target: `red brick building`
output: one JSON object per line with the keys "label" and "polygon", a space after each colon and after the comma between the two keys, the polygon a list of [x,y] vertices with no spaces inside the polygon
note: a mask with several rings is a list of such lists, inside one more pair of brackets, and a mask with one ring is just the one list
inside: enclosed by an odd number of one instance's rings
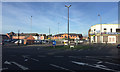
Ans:
{"label": "red brick building", "polygon": [[32,35],[28,35],[30,36],[25,37],[24,42],[24,44],[33,44],[35,39]]}

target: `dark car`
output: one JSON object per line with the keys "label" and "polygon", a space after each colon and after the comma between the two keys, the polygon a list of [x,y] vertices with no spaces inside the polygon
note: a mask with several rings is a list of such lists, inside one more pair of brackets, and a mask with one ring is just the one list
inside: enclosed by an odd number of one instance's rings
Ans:
{"label": "dark car", "polygon": [[117,47],[118,48],[120,49],[120,44],[118,44]]}
{"label": "dark car", "polygon": [[19,39],[13,39],[11,42],[13,43],[17,41]]}

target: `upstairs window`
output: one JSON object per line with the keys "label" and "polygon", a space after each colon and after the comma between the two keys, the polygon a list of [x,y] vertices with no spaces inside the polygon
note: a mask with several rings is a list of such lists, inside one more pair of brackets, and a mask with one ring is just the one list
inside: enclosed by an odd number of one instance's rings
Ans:
{"label": "upstairs window", "polygon": [[112,32],[112,28],[111,27],[110,32]]}
{"label": "upstairs window", "polygon": [[106,30],[108,29],[104,28],[104,32],[106,32]]}
{"label": "upstairs window", "polygon": [[107,30],[105,27],[104,30]]}
{"label": "upstairs window", "polygon": [[117,30],[115,31],[120,33],[120,29],[115,29]]}

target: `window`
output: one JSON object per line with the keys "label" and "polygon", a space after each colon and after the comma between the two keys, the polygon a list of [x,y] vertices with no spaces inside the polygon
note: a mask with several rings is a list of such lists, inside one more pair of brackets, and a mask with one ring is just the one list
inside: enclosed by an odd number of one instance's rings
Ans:
{"label": "window", "polygon": [[109,38],[109,42],[111,42],[111,38]]}
{"label": "window", "polygon": [[110,32],[112,32],[112,28],[111,27]]}
{"label": "window", "polygon": [[113,43],[115,39],[113,37],[112,41],[113,39]]}
{"label": "window", "polygon": [[120,29],[116,29],[116,32],[120,32]]}
{"label": "window", "polygon": [[105,27],[104,30],[107,30]]}

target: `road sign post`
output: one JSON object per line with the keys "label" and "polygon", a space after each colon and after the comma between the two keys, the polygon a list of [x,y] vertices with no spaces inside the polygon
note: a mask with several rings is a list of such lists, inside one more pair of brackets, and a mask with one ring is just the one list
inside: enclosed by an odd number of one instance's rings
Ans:
{"label": "road sign post", "polygon": [[53,46],[55,49],[56,43],[56,41],[53,41]]}

